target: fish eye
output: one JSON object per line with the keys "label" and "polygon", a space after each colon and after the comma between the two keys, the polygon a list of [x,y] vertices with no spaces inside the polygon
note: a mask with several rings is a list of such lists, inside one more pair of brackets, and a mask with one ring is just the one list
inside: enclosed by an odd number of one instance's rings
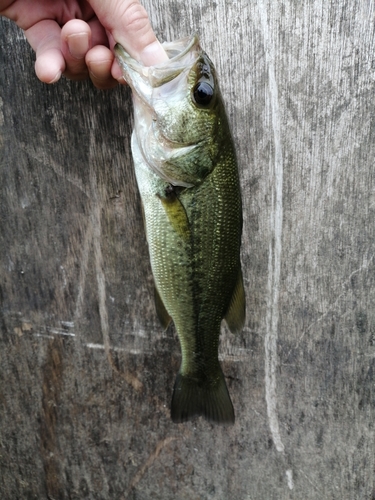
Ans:
{"label": "fish eye", "polygon": [[209,105],[213,97],[214,93],[214,89],[206,82],[198,82],[195,86],[193,90],[193,95],[195,103],[199,105],[204,107]]}

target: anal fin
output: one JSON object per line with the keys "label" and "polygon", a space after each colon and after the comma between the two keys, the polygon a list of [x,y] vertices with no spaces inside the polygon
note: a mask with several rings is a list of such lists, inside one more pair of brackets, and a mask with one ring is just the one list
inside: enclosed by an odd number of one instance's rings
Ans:
{"label": "anal fin", "polygon": [[244,291],[242,272],[240,267],[237,280],[228,309],[225,315],[225,320],[227,324],[230,331],[235,334],[240,332],[243,328],[245,322],[246,312],[245,292]]}
{"label": "anal fin", "polygon": [[158,318],[162,325],[165,330],[167,329],[172,319],[165,307],[165,306],[155,285],[154,290],[154,297],[156,310]]}

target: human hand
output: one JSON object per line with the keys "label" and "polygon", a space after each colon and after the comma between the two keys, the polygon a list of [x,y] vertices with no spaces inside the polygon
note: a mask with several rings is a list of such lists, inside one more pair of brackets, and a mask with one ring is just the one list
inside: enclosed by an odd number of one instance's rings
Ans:
{"label": "human hand", "polygon": [[138,1],[129,0],[0,0],[0,14],[16,22],[18,26],[24,30],[27,39],[36,53],[35,71],[39,79],[46,83],[53,83],[59,80],[62,74],[71,80],[82,80],[90,77],[96,87],[106,89],[113,87],[119,82],[123,82],[122,74],[116,62],[112,51],[115,41],[124,46],[131,56],[141,61],[146,65],[152,65],[167,59],[167,55],[157,40],[151,27],[147,13]]}

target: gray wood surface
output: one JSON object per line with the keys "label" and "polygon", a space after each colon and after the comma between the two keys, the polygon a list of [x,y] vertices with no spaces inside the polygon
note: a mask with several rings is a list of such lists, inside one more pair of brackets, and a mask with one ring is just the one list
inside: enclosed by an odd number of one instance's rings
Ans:
{"label": "gray wood surface", "polygon": [[247,323],[241,335],[233,336],[223,329],[220,356],[236,412],[236,423],[232,428],[216,427],[202,420],[177,426],[169,420],[169,405],[174,378],[180,362],[179,344],[173,329],[162,332],[154,310],[152,280],[130,152],[131,106],[129,88],[99,92],[89,82],[75,83],[64,80],[50,87],[39,82],[33,72],[34,56],[18,28],[0,19],[0,229],[0,490],[2,499],[159,499],[164,500],[375,499],[375,384],[375,189],[374,168],[375,146],[375,78],[374,3],[370,0],[346,1],[194,1],[148,0],[144,2],[160,40],[172,40],[198,30],[204,47],[216,65],[237,148],[244,203],[244,225],[242,258],[247,298]]}

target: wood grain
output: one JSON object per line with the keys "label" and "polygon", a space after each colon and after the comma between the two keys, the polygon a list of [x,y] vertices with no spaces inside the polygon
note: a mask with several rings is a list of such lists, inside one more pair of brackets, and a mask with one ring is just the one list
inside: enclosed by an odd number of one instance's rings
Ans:
{"label": "wood grain", "polygon": [[374,6],[372,2],[273,1],[195,2],[144,0],[160,41],[171,40],[197,31],[218,72],[238,153],[244,204],[244,225],[242,258],[247,299],[247,324],[238,337],[223,330],[220,357],[237,414],[234,428],[215,427],[203,421],[174,426],[169,417],[171,390],[180,359],[178,341],[173,329],[163,332],[155,315],[151,275],[129,145],[132,126],[130,93],[126,87],[100,93],[89,82],[75,83],[64,80],[50,87],[39,82],[33,73],[33,55],[19,29],[1,19],[0,126],[0,490],[3,498],[100,499],[329,499],[375,498],[375,384],[375,178]]}

